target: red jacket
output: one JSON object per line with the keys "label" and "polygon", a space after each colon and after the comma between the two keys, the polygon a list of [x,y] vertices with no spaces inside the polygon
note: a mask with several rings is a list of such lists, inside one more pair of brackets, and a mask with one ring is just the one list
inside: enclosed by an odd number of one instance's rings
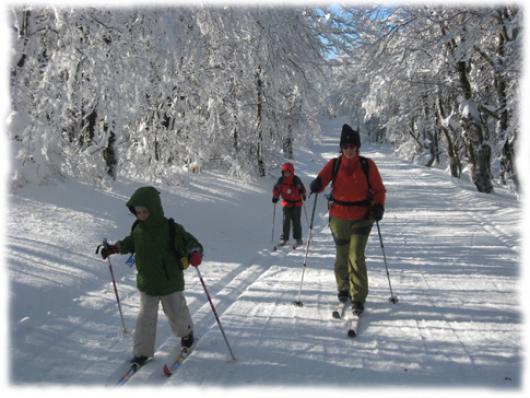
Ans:
{"label": "red jacket", "polygon": [[[367,159],[371,193],[370,196],[368,182],[365,174],[363,170],[359,156],[355,156],[351,160],[341,156],[340,166],[335,178],[332,191],[332,196],[338,202],[332,202],[330,210],[330,216],[346,220],[358,220],[366,218],[368,215],[369,207],[374,204],[380,204],[384,207],[386,190],[376,165],[371,159]],[[319,176],[322,182],[322,192],[332,179],[333,167],[333,158],[324,167],[320,172]],[[358,206],[350,206],[338,204],[341,202],[361,202],[366,200],[370,200],[370,204]]]}
{"label": "red jacket", "polygon": [[303,200],[305,200],[306,192],[304,185],[298,177],[294,175],[288,176],[290,177],[283,176],[279,178],[279,179],[273,188],[273,197],[282,197],[282,205],[288,207],[301,207],[303,204]]}

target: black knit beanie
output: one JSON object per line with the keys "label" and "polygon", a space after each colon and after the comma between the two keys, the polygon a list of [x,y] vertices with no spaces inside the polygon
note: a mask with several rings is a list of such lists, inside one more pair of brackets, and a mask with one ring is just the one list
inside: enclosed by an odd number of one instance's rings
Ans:
{"label": "black knit beanie", "polygon": [[340,141],[340,145],[341,149],[345,144],[351,144],[359,148],[361,147],[360,135],[358,131],[352,129],[348,124],[344,124],[342,128]]}

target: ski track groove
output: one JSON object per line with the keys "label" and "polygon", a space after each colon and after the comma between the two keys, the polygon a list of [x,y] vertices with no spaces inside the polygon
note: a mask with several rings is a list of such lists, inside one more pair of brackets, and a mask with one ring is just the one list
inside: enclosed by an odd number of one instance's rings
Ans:
{"label": "ski track groove", "polygon": [[[493,237],[500,242],[500,246],[506,248],[511,251],[519,254],[518,248],[511,245],[506,237],[507,234],[503,231],[494,223],[486,219],[484,215],[478,212],[473,212],[469,210],[462,211],[474,222],[473,225],[478,225],[488,234]],[[417,176],[410,175],[406,175],[411,182],[417,187],[422,187],[417,181]],[[460,204],[452,197],[451,201],[456,204]],[[459,208],[455,206],[451,206],[451,208]],[[456,185],[454,188],[456,189]]]}
{"label": "ski track groove", "polygon": [[465,211],[476,223],[478,225],[486,232],[498,240],[501,244],[500,246],[504,247],[514,252],[519,256],[519,249],[510,244],[508,239],[506,237],[506,233],[499,228],[496,224],[488,221],[481,213],[475,212]]}
{"label": "ski track groove", "polygon": [[[440,311],[443,318],[443,322],[446,324],[448,329],[454,337],[454,339],[461,347],[468,358],[470,363],[472,364],[476,363],[474,357],[468,349],[464,342],[463,342],[454,328],[446,313],[442,311]],[[431,295],[427,294],[425,288],[422,287],[423,294],[427,299],[430,303],[433,308],[442,309],[432,300]],[[432,290],[432,289],[427,280],[424,274],[422,272],[421,277],[423,281],[423,284],[427,289]],[[428,350],[425,351],[428,352]]]}

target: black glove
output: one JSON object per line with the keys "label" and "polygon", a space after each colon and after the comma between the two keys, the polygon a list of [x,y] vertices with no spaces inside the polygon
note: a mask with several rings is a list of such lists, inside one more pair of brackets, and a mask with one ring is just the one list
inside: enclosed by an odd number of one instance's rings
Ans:
{"label": "black glove", "polygon": [[279,197],[274,197],[273,195],[272,199],[272,203],[277,203],[279,201]]}
{"label": "black glove", "polygon": [[384,211],[384,207],[380,204],[375,204],[370,208],[369,212],[369,216],[376,221],[380,221],[383,217]]}
{"label": "black glove", "polygon": [[110,255],[119,253],[119,247],[116,245],[106,245],[101,251],[101,255],[103,259],[105,259],[110,256]]}
{"label": "black glove", "polygon": [[322,192],[322,182],[319,176],[310,183],[310,187],[311,193],[319,193],[321,190]]}

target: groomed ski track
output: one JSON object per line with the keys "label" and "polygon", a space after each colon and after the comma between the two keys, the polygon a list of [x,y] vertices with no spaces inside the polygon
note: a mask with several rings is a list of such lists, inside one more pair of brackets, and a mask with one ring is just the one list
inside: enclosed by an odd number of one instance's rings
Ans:
{"label": "groomed ski track", "polygon": [[[334,247],[327,223],[326,200],[319,196],[301,299],[304,307],[295,307],[292,302],[297,298],[304,257],[308,226],[303,215],[304,245],[295,250],[272,251],[267,235],[271,224],[249,225],[248,234],[262,229],[263,248],[256,253],[245,249],[245,242],[240,242],[240,261],[217,261],[206,256],[201,269],[237,360],[233,363],[194,270],[186,271],[186,295],[199,340],[192,354],[169,380],[162,375],[162,365],[171,361],[179,343],[171,334],[162,313],[159,318],[157,359],[145,365],[126,386],[150,384],[225,387],[289,386],[294,387],[326,386],[344,388],[394,386],[421,387],[470,387],[519,388],[522,382],[522,319],[517,289],[519,281],[519,211],[515,201],[503,193],[480,194],[469,184],[450,180],[443,172],[412,165],[396,158],[389,149],[382,149],[363,144],[363,155],[375,159],[388,191],[385,217],[380,223],[394,292],[399,298],[399,304],[388,303],[390,293],[376,228],[372,230],[367,250],[370,291],[356,339],[347,338],[349,310],[344,320],[333,319],[331,314],[337,303],[333,271]],[[98,341],[90,341],[90,310],[86,317],[64,334],[79,342],[84,365],[69,381],[61,379],[59,362],[51,383],[98,384],[110,383],[130,351],[131,338],[118,336]],[[295,154],[296,171],[307,186],[325,162],[337,153],[340,124],[334,122],[319,143]],[[93,293],[81,292],[78,301],[92,302],[108,315],[107,336],[113,335],[119,324],[110,287],[99,290],[95,285]],[[138,303],[133,276],[131,271],[121,278],[120,285],[128,326],[132,331]],[[25,241],[18,236],[9,236],[11,247],[26,253]],[[97,346],[97,352],[106,352],[106,358],[94,356],[90,366],[90,345]],[[33,383],[26,375],[18,376],[14,368],[15,382]],[[270,178],[264,190],[268,202],[274,178]],[[262,217],[269,220],[273,211],[270,205],[260,211],[272,213]],[[312,197],[306,204],[308,215],[313,203]],[[38,353],[44,358],[49,346]],[[226,242],[236,250],[239,246],[234,242]],[[22,361],[14,358],[14,367]],[[280,233],[277,220],[276,237]]]}

